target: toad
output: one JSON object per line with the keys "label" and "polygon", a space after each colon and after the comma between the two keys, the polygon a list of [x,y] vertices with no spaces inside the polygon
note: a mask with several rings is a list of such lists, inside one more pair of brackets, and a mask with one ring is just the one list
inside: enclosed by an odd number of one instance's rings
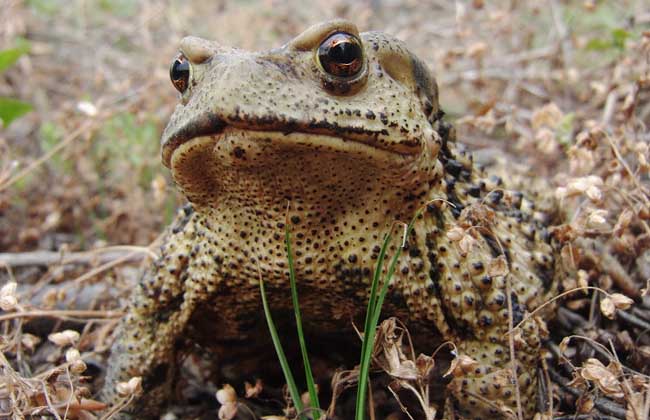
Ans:
{"label": "toad", "polygon": [[[506,418],[516,411],[518,394],[525,419],[536,411],[537,373],[541,341],[540,325],[527,315],[553,295],[561,270],[557,249],[547,230],[552,215],[534,197],[509,189],[507,179],[487,176],[458,142],[438,103],[438,86],[427,66],[400,41],[382,32],[360,33],[353,23],[337,20],[315,25],[278,49],[251,53],[194,37],[183,38],[170,70],[171,82],[180,92],[181,98],[162,136],[162,160],[189,203],[164,235],[159,258],[146,270],[134,290],[111,351],[103,394],[106,401],[116,401],[115,384],[141,376],[144,393],[136,399],[123,418],[149,418],[158,414],[171,395],[181,357],[193,347],[219,358],[218,350],[267,337],[258,282],[263,277],[273,310],[289,312],[291,308],[284,230],[291,229],[302,316],[307,331],[330,332],[349,331],[350,342],[358,341],[350,322],[363,316],[383,236],[398,221],[408,222],[416,216],[414,228],[404,244],[392,244],[387,254],[400,254],[382,315],[398,317],[434,339],[426,351],[431,352],[443,341],[454,342],[457,354],[471,357],[470,367],[457,368],[444,385],[444,410],[457,418]],[[509,327],[523,321],[514,338],[514,362],[509,347]]]}

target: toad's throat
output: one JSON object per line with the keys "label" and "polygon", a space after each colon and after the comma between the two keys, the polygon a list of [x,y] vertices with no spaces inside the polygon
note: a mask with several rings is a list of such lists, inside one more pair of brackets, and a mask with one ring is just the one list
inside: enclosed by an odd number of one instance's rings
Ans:
{"label": "toad's throat", "polygon": [[304,203],[317,208],[324,208],[330,205],[365,206],[374,201],[384,199],[391,202],[405,191],[413,191],[418,186],[423,187],[432,174],[421,167],[418,156],[394,153],[359,142],[347,140],[332,136],[298,132],[287,133],[244,130],[228,126],[219,134],[195,137],[180,144],[173,150],[169,165],[176,183],[191,203],[212,207],[230,200],[239,205],[247,203],[256,208],[284,207],[287,197],[299,197]]}

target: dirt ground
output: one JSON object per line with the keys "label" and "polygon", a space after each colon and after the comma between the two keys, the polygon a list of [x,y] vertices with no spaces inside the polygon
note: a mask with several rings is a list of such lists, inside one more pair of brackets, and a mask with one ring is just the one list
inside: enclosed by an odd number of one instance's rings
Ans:
{"label": "dirt ground", "polygon": [[[192,34],[244,49],[256,50],[278,47],[311,24],[334,17],[348,18],[364,30],[380,30],[398,36],[435,71],[447,119],[457,127],[459,141],[468,145],[479,159],[502,159],[541,187],[548,198],[556,199],[563,212],[563,223],[555,228],[578,263],[577,277],[564,279],[562,297],[545,344],[544,375],[552,385],[544,391],[552,403],[537,419],[610,419],[643,420],[650,418],[650,300],[646,295],[650,278],[650,153],[650,6],[646,0],[518,1],[369,0],[266,1],[0,0],[0,51],[29,41],[29,52],[0,75],[0,96],[29,102],[34,109],[0,130],[0,419],[46,418],[88,419],[107,418],[105,407],[94,398],[103,374],[112,333],[139,270],[152,254],[150,248],[183,203],[160,160],[159,137],[178,98],[167,73],[181,37]],[[166,418],[218,418],[218,404],[212,392],[212,401],[186,416],[171,412]],[[244,397],[244,389],[236,389],[241,404],[265,405]],[[279,416],[286,404],[280,399],[269,404]],[[394,403],[393,419],[409,418]],[[238,418],[256,418],[241,410]]]}

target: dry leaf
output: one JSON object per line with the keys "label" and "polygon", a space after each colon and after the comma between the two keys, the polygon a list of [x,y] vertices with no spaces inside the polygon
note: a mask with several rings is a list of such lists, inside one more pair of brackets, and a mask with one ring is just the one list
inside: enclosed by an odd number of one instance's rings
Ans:
{"label": "dry leaf", "polygon": [[459,242],[458,245],[460,252],[461,256],[465,256],[470,253],[470,252],[475,246],[477,242],[476,241],[470,234],[465,234]]}
{"label": "dry leaf", "polygon": [[138,395],[142,393],[142,377],[133,377],[126,382],[119,382],[116,386],[116,390],[118,395],[126,397],[132,395]]}
{"label": "dry leaf", "polygon": [[602,314],[606,317],[610,319],[614,319],[616,307],[613,301],[610,297],[606,297],[601,300],[600,305],[600,310]]}
{"label": "dry leaf", "polygon": [[502,254],[497,257],[492,259],[488,264],[487,271],[488,275],[492,277],[503,276],[507,275],[509,272],[509,270],[506,258]]}
{"label": "dry leaf", "polygon": [[544,106],[535,110],[532,116],[532,120],[531,121],[532,127],[536,130],[544,126],[552,128],[556,128],[564,117],[563,113],[555,103],[552,102]]}
{"label": "dry leaf", "polygon": [[587,288],[588,286],[588,273],[584,270],[580,269],[577,273],[577,283],[578,287],[583,288]]}
{"label": "dry leaf", "polygon": [[580,375],[585,379],[594,383],[602,392],[611,397],[619,398],[623,396],[620,382],[614,374],[597,359],[591,358],[584,363],[582,368],[580,371]]}
{"label": "dry leaf", "polygon": [[465,230],[462,228],[457,226],[452,228],[447,231],[446,236],[450,241],[457,242],[461,240],[465,234]]}
{"label": "dry leaf", "polygon": [[591,211],[587,219],[588,226],[592,228],[599,229],[604,229],[608,227],[607,221],[608,211],[603,209],[596,209]]}
{"label": "dry leaf", "polygon": [[571,340],[571,337],[569,336],[565,336],[567,337],[564,337],[559,345],[560,350],[563,355],[566,351]]}
{"label": "dry leaf", "polygon": [[216,397],[218,401],[221,405],[218,412],[218,418],[221,420],[230,420],[234,419],[237,414],[237,397],[236,392],[232,386],[226,383],[223,387],[216,392]]}
{"label": "dry leaf", "polygon": [[451,361],[449,369],[445,372],[443,376],[446,377],[451,374],[455,377],[459,377],[463,376],[468,373],[472,372],[479,364],[477,361],[466,355],[458,355]]}
{"label": "dry leaf", "polygon": [[554,153],[558,150],[559,145],[557,141],[556,136],[554,131],[548,128],[544,127],[536,131],[535,136],[535,144],[537,149],[546,155],[550,155]]}
{"label": "dry leaf", "polygon": [[610,295],[610,296],[614,304],[617,309],[624,310],[629,309],[634,302],[634,300],[630,298],[625,295],[618,293],[614,293]]}
{"label": "dry leaf", "polygon": [[61,347],[68,345],[74,345],[79,340],[80,336],[78,332],[73,330],[64,330],[64,331],[48,335],[48,340]]}
{"label": "dry leaf", "polygon": [[261,393],[263,389],[263,385],[262,380],[258,378],[255,383],[255,385],[253,385],[246,381],[244,385],[245,385],[245,398],[254,398],[258,397]]}
{"label": "dry leaf", "polygon": [[634,214],[631,209],[624,209],[619,216],[617,221],[614,227],[615,234],[620,235],[630,224],[633,218]]}
{"label": "dry leaf", "polygon": [[641,289],[641,296],[644,297],[649,295],[650,293],[650,279],[647,279],[646,282],[646,287]]}
{"label": "dry leaf", "polygon": [[581,414],[587,414],[591,412],[595,404],[594,403],[593,397],[588,394],[584,394],[578,399],[577,404],[577,412]]}
{"label": "dry leaf", "polygon": [[232,386],[226,383],[223,387],[216,392],[216,397],[219,403],[223,405],[224,404],[232,403],[237,401],[237,397],[236,392]]}
{"label": "dry leaf", "polygon": [[16,294],[17,282],[7,282],[0,290],[0,308],[4,311],[11,311],[15,309],[18,303]]}

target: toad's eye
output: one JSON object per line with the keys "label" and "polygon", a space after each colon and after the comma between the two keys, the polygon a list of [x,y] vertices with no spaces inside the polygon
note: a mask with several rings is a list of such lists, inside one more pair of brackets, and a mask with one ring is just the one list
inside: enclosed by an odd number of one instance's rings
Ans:
{"label": "toad's eye", "polygon": [[170,78],[174,86],[179,92],[183,93],[187,88],[189,83],[190,73],[190,64],[188,60],[184,55],[180,54],[177,58],[175,58],[170,67]]}
{"label": "toad's eye", "polygon": [[363,52],[360,39],[352,34],[343,32],[337,32],[328,37],[320,46],[318,50],[318,59],[324,71],[332,76],[344,78],[349,78],[358,74],[363,69]]}

